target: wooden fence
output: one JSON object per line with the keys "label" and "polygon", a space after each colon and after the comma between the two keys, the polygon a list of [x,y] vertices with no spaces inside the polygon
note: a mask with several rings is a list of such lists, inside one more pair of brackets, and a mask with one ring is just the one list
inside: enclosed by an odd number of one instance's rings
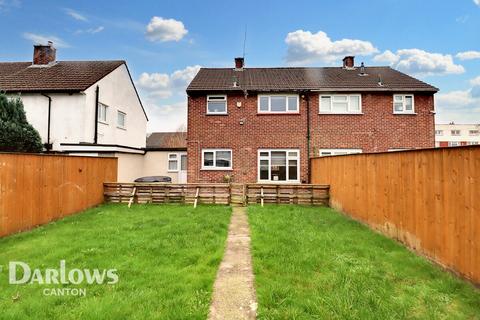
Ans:
{"label": "wooden fence", "polygon": [[116,181],[117,173],[117,158],[82,157],[53,155],[15,154],[0,153],[0,236],[4,236],[38,226],[99,204],[103,202],[103,181]]}
{"label": "wooden fence", "polygon": [[304,185],[294,184],[290,185],[254,184],[176,184],[144,183],[104,183],[105,189],[104,194],[107,202],[136,203],[183,203],[194,204],[201,203],[210,204],[239,205],[272,203],[283,204],[327,205],[329,187],[322,185]]}
{"label": "wooden fence", "polygon": [[480,284],[480,146],[421,150],[375,154],[364,154],[318,158],[312,159],[312,183],[330,184],[330,205],[363,222],[391,237],[396,239],[447,268],[475,282]]}

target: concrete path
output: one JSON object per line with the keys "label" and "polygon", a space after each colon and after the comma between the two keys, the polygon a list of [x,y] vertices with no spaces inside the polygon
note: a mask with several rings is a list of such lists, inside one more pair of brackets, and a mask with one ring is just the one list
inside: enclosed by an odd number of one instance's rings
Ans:
{"label": "concrete path", "polygon": [[225,320],[248,319],[255,319],[257,306],[254,284],[254,280],[250,249],[250,234],[247,215],[245,207],[233,207],[233,212],[229,228],[225,253],[219,268],[214,286],[212,303],[210,307],[209,320],[215,320],[220,319]]}

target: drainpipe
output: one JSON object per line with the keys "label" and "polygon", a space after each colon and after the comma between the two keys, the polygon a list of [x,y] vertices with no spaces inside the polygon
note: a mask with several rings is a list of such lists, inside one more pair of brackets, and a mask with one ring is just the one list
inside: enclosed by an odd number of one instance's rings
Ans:
{"label": "drainpipe", "polygon": [[52,146],[50,142],[51,121],[51,106],[52,98],[46,94],[42,93],[42,96],[48,98],[48,111],[47,130],[47,142],[45,143],[45,147],[48,153],[49,152],[50,152],[52,148]]}
{"label": "drainpipe", "polygon": [[98,140],[98,113],[99,95],[99,86],[97,85],[95,93],[95,109],[94,128],[94,136],[93,143],[96,144],[97,144]]}
{"label": "drainpipe", "polygon": [[307,171],[308,175],[307,179],[307,183],[311,183],[311,170],[310,151],[310,138],[311,140],[310,133],[310,98],[308,94],[309,93],[305,93],[306,102],[307,114],[307,133],[306,137],[307,141]]}

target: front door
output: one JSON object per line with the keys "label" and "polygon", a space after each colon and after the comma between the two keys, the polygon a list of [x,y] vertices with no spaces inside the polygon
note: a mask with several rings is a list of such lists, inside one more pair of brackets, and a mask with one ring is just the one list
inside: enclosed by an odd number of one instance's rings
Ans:
{"label": "front door", "polygon": [[187,183],[187,155],[185,154],[181,154],[180,157],[180,169],[178,173],[178,183],[182,184]]}

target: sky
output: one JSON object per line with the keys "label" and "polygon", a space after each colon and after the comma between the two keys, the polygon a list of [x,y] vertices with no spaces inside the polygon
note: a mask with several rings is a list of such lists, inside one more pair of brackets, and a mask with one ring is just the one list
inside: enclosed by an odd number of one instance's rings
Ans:
{"label": "sky", "polygon": [[0,0],[0,24],[3,44],[0,48],[0,61],[31,61],[33,51],[32,44],[53,41],[57,48],[57,60],[98,60],[119,59],[126,60],[149,117],[148,131],[177,131],[186,127],[186,87],[200,67],[233,67],[233,58],[242,55],[245,42],[245,67],[303,66],[340,66],[344,55],[356,55],[356,65],[363,61],[367,65],[386,65],[411,75],[441,89],[435,96],[436,123],[480,123],[480,0],[427,0],[259,1],[125,1],[46,1]]}

